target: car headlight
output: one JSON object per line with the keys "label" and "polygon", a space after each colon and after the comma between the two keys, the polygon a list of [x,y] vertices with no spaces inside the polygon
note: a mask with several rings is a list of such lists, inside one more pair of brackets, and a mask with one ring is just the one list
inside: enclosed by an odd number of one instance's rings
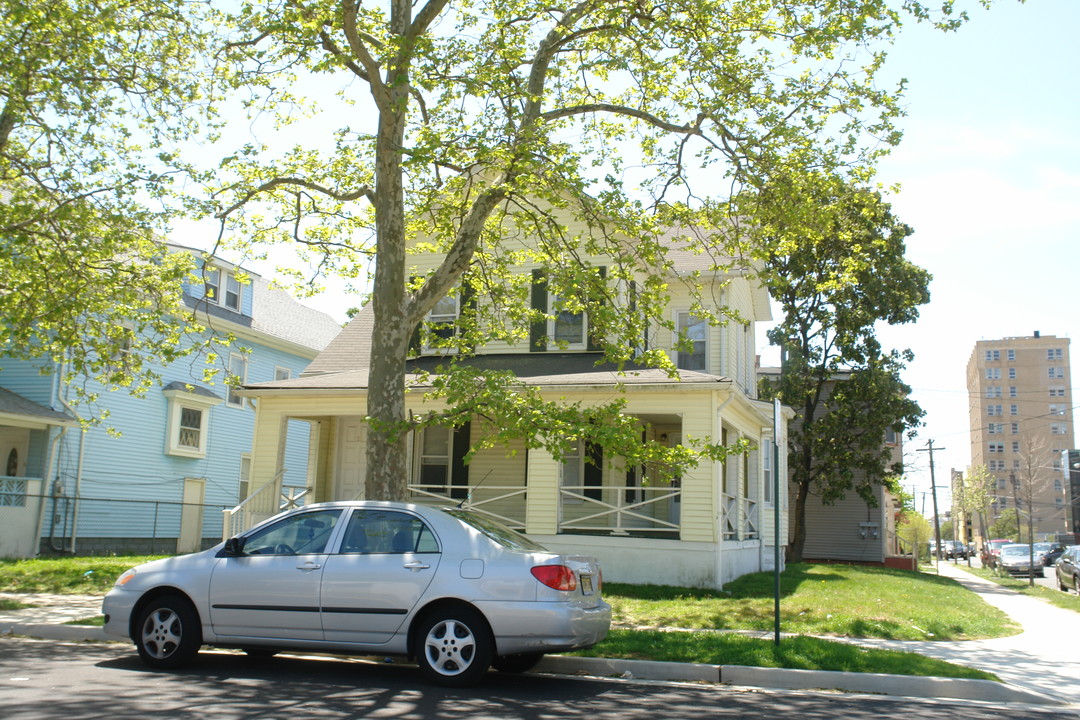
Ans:
{"label": "car headlight", "polygon": [[115,583],[116,587],[122,586],[126,584],[135,577],[136,573],[136,568],[131,568],[119,576]]}

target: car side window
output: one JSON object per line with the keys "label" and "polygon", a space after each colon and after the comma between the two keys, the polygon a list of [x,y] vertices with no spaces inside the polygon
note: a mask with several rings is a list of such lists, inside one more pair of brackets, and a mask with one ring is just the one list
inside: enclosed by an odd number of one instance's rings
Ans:
{"label": "car side window", "polygon": [[243,551],[248,555],[287,555],[320,553],[324,552],[333,530],[342,513],[341,509],[335,509],[297,514],[283,519],[246,537]]}
{"label": "car side window", "polygon": [[432,532],[422,520],[410,514],[386,510],[374,510],[358,509],[353,512],[343,537],[340,552],[345,554],[368,553],[431,553],[439,551],[437,542]]}

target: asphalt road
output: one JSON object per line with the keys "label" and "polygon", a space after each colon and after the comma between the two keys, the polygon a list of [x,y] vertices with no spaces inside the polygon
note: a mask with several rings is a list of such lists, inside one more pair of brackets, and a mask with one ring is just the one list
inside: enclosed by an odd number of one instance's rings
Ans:
{"label": "asphalt road", "polygon": [[842,694],[749,691],[716,686],[582,679],[532,675],[514,676],[491,673],[481,685],[465,690],[448,690],[422,685],[414,668],[402,665],[381,665],[348,660],[283,657],[256,662],[236,653],[204,652],[193,669],[164,674],[143,669],[132,649],[121,645],[71,644],[0,638],[0,716],[6,720],[80,720],[99,717],[120,720],[155,718],[212,720],[362,718],[413,720],[697,720],[704,718],[752,718],[756,720],[879,720],[883,717],[908,717],[923,720],[1057,720],[1080,716],[1080,710],[1026,706],[1000,707],[986,704]]}

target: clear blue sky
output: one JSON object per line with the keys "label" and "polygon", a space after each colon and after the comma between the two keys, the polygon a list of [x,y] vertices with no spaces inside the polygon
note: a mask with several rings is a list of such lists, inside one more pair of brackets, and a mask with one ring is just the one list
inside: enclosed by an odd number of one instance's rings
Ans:
{"label": "clear blue sky", "polygon": [[[965,469],[970,461],[968,402],[964,369],[977,340],[1033,334],[1080,338],[1080,244],[1080,41],[1080,0],[1001,0],[989,11],[973,8],[968,26],[951,35],[916,27],[900,39],[891,56],[891,71],[909,80],[905,141],[881,167],[880,178],[885,183],[901,182],[903,191],[893,201],[894,212],[916,230],[909,240],[909,257],[933,273],[930,302],[917,325],[881,334],[893,347],[910,347],[917,357],[905,377],[928,416],[917,440],[906,447],[910,465],[907,482],[927,491],[930,487],[928,453],[913,451],[930,439],[945,450],[935,453],[936,482],[948,498],[949,468]],[[1080,349],[1072,346],[1076,384]]]}
{"label": "clear blue sky", "polygon": [[[908,482],[921,493],[930,489],[928,453],[914,451],[929,439],[944,450],[934,453],[942,508],[947,508],[949,468],[965,469],[970,461],[968,404],[964,367],[977,340],[1034,333],[1080,338],[1076,274],[1080,267],[1080,44],[1075,36],[1080,26],[1080,0],[998,0],[992,10],[983,10],[976,0],[957,0],[970,11],[971,22],[957,32],[948,34],[911,22],[890,53],[886,76],[908,80],[904,141],[882,165],[879,180],[888,186],[900,182],[903,191],[892,199],[895,213],[916,230],[909,240],[909,257],[933,273],[932,298],[917,324],[880,333],[887,346],[912,349],[917,356],[905,377],[928,416],[916,440],[907,444]],[[357,302],[336,292],[305,302],[343,319],[344,309]],[[196,237],[205,232],[180,227],[176,241],[203,247]],[[768,364],[776,361],[761,332],[759,349]]]}

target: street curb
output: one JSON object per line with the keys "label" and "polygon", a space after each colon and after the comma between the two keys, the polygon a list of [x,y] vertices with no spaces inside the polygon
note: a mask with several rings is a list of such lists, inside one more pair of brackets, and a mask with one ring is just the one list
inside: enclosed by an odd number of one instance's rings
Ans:
{"label": "street curb", "polygon": [[701,682],[784,690],[836,690],[846,692],[912,697],[953,699],[1041,705],[1068,705],[1066,701],[1037,692],[989,680],[789,669],[612,659],[548,656],[537,667],[535,671],[566,675],[584,675],[670,681]]}
{"label": "street curb", "polygon": [[0,636],[9,635],[20,635],[43,639],[77,642],[101,642],[110,640],[101,627],[72,625],[62,625],[42,623],[0,623]]}
{"label": "street curb", "polygon": [[[782,690],[827,690],[895,696],[971,700],[988,702],[1064,706],[1069,702],[1042,693],[988,680],[788,669],[600,658],[589,658],[553,655],[544,657],[534,672],[573,676],[609,677],[645,680],[709,683]],[[117,642],[116,638],[108,637],[101,627],[31,623],[2,623],[0,627],[0,636],[15,635],[70,642]]]}

